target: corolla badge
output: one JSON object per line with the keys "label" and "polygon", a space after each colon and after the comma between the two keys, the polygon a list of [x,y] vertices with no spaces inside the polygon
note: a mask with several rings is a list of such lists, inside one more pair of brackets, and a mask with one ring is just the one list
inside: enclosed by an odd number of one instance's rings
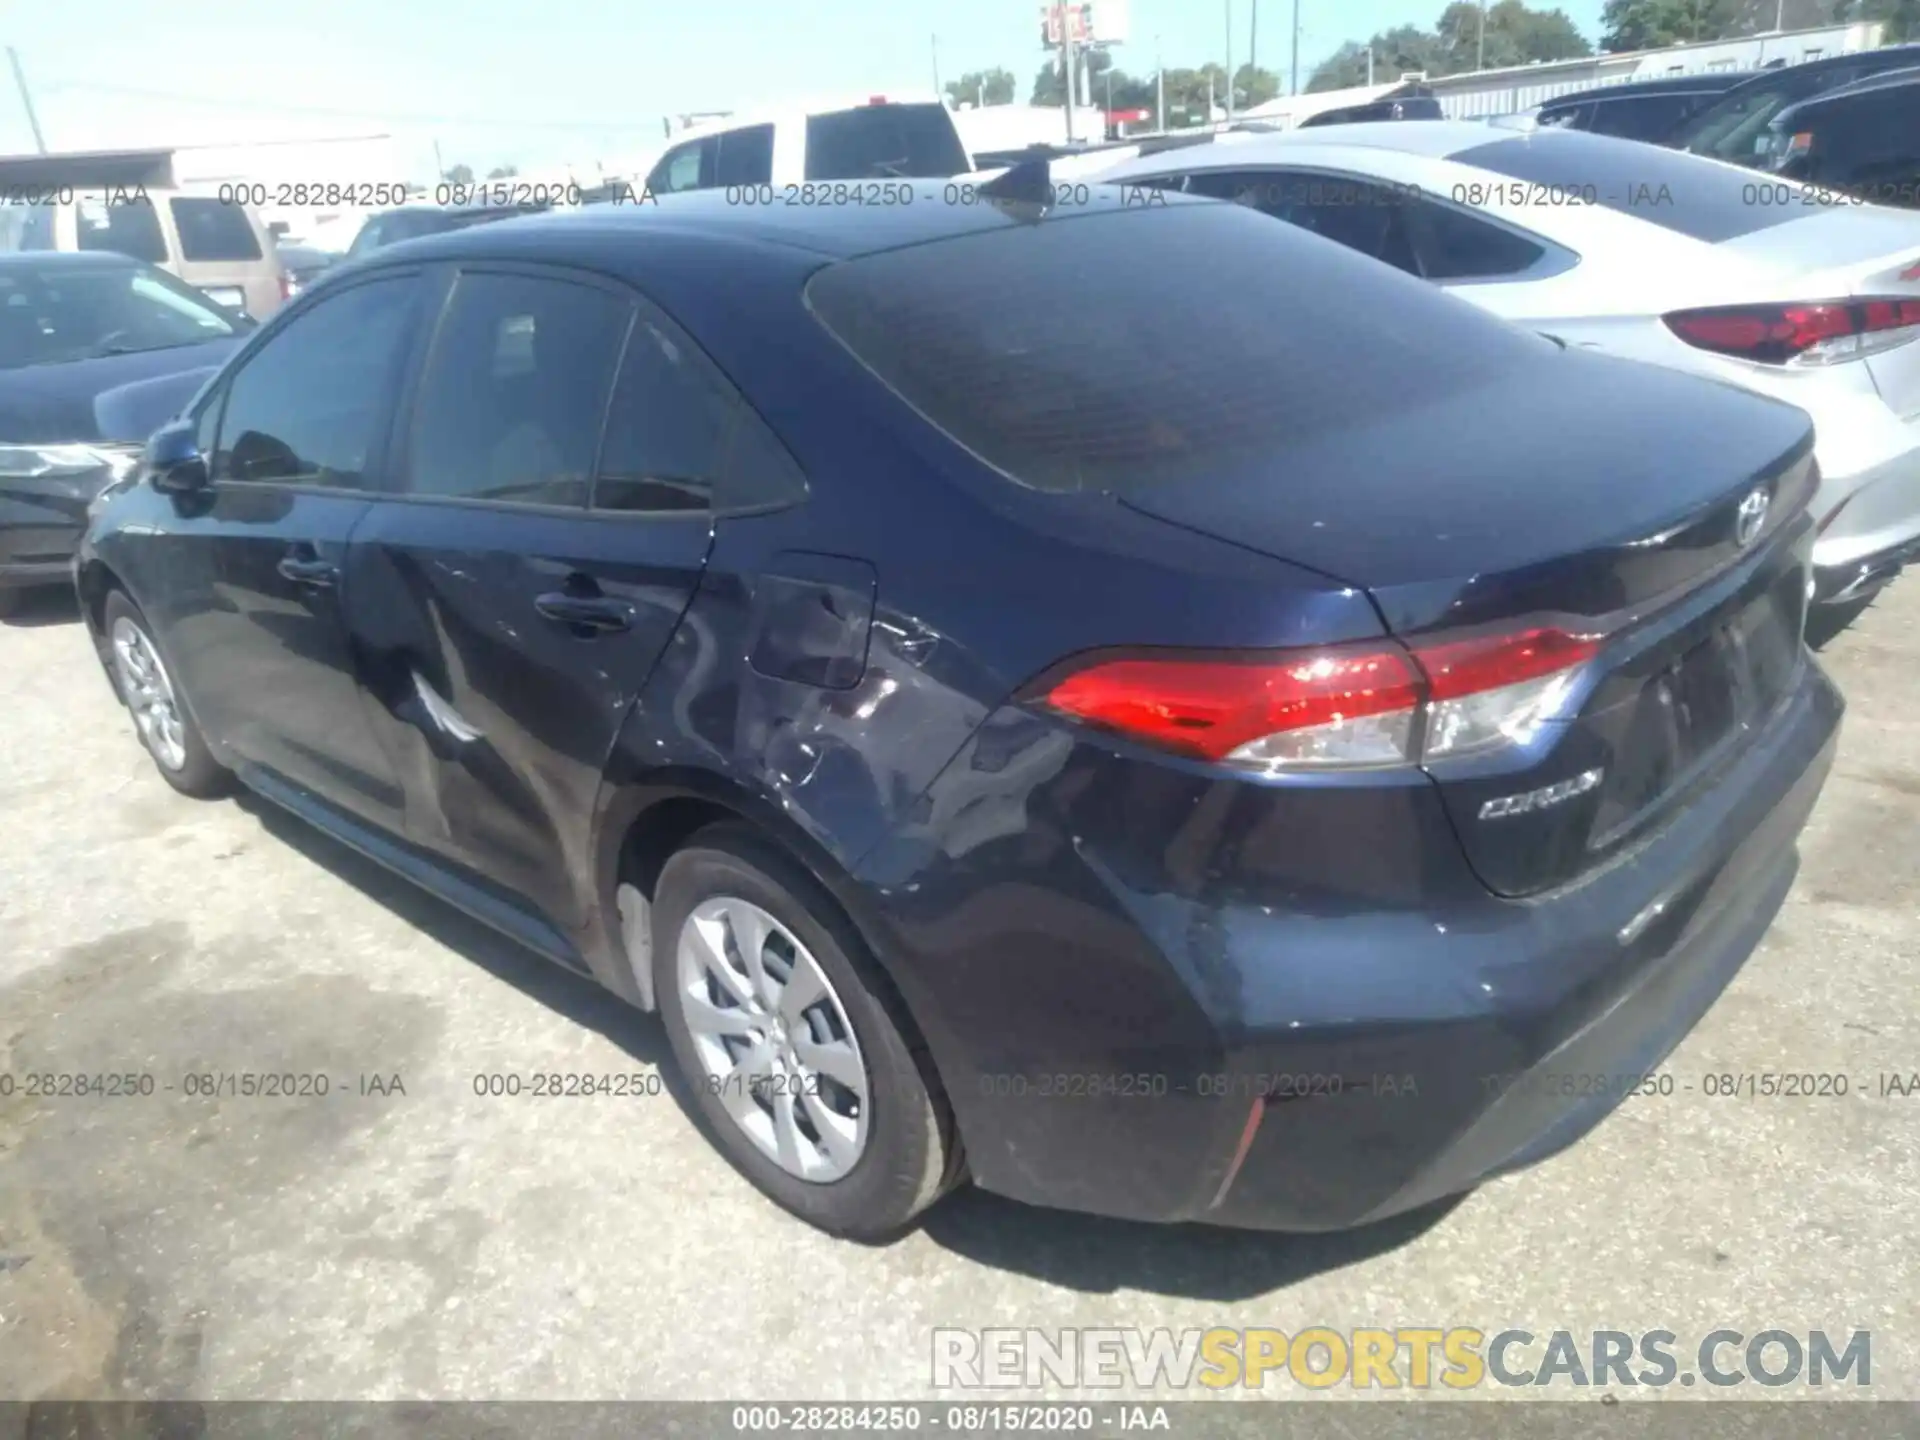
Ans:
{"label": "corolla badge", "polygon": [[1763,529],[1771,498],[1764,487],[1756,487],[1739,503],[1735,519],[1735,537],[1737,545],[1743,548],[1752,543]]}

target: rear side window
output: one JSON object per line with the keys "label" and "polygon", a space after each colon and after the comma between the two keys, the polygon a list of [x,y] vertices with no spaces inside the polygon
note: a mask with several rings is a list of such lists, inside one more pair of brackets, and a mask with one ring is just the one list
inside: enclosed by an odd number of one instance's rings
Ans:
{"label": "rear side window", "polygon": [[823,269],[807,288],[817,318],[896,393],[949,436],[1013,480],[1050,492],[1105,491],[1169,484],[1230,465],[1269,466],[1282,486],[1288,462],[1310,463],[1315,442],[1484,383],[1493,375],[1549,360],[1557,348],[1432,287],[1239,207],[1176,202],[1164,207],[1044,221],[871,255]]}
{"label": "rear side window", "polygon": [[242,206],[207,197],[175,197],[169,201],[175,228],[179,236],[182,258],[187,261],[248,261],[261,259],[263,250]]}
{"label": "rear side window", "polygon": [[713,186],[726,187],[768,184],[772,178],[775,127],[767,124],[726,132],[717,137],[718,147]]}
{"label": "rear side window", "polygon": [[1699,101],[1699,95],[1681,92],[1600,101],[1591,122],[1584,127],[1594,133],[1644,141],[1656,140],[1668,133]]}
{"label": "rear side window", "polygon": [[1195,173],[1187,185],[1188,193],[1235,201],[1409,273],[1420,273],[1407,216],[1410,196],[1390,188],[1347,177],[1300,171],[1216,171]]}
{"label": "rear side window", "polygon": [[164,238],[153,204],[145,197],[111,200],[82,198],[76,205],[78,237],[77,248],[83,251],[110,251],[153,263],[165,263],[168,257]]}
{"label": "rear side window", "polygon": [[936,178],[961,174],[971,168],[949,112],[941,104],[879,105],[811,116],[807,122],[805,178],[809,180],[849,180],[873,178]]}
{"label": "rear side window", "polygon": [[731,397],[714,379],[684,339],[653,318],[642,313],[632,329],[607,422],[605,442],[592,498],[595,508],[634,511],[704,510],[710,507],[735,407]]}
{"label": "rear side window", "polygon": [[600,288],[542,277],[467,272],[460,277],[440,324],[417,397],[406,490],[410,494],[585,507],[609,393],[632,308]]}
{"label": "rear side window", "polygon": [[1531,184],[1560,187],[1570,194],[1592,195],[1601,206],[1711,244],[1731,240],[1793,219],[1806,212],[1792,207],[1754,203],[1754,174],[1660,147],[1579,132],[1555,131],[1508,138],[1454,153],[1452,161]]}
{"label": "rear side window", "polygon": [[1420,264],[1420,273],[1428,280],[1439,282],[1501,279],[1522,275],[1541,262],[1548,253],[1543,245],[1504,226],[1441,203],[1421,201],[1414,206],[1415,247]]}
{"label": "rear side window", "polygon": [[267,340],[228,383],[220,417],[212,472],[221,480],[371,488],[366,471],[377,446],[406,343],[412,333],[419,283],[411,276],[369,281],[318,300]]}

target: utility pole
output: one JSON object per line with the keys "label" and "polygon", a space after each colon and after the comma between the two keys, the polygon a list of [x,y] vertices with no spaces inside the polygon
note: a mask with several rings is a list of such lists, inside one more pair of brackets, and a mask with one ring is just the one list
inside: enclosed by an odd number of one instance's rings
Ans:
{"label": "utility pole", "polygon": [[1257,34],[1258,0],[1250,0],[1249,48],[1247,62],[1249,68],[1257,68]]}
{"label": "utility pole", "polygon": [[1067,143],[1071,145],[1076,140],[1074,112],[1077,100],[1077,80],[1075,69],[1072,7],[1063,0],[1057,8],[1061,26],[1062,63],[1065,94],[1065,122]]}
{"label": "utility pole", "polygon": [[1289,93],[1295,95],[1299,94],[1299,49],[1300,27],[1300,0],[1294,0],[1292,19],[1292,44],[1291,75]]}
{"label": "utility pole", "polygon": [[942,95],[940,83],[938,60],[938,37],[935,33],[931,38],[931,57],[934,93],[938,96]]}
{"label": "utility pole", "polygon": [[1165,104],[1163,51],[1160,37],[1156,35],[1156,100],[1155,121],[1157,130],[1164,132],[1168,129]]}
{"label": "utility pole", "polygon": [[1478,50],[1476,70],[1485,70],[1485,48],[1487,13],[1487,5],[1486,0],[1481,0],[1478,30]]}
{"label": "utility pole", "polygon": [[1206,119],[1209,126],[1213,123],[1213,114],[1215,107],[1215,94],[1213,77],[1210,70],[1208,76],[1208,94]]}
{"label": "utility pole", "polygon": [[432,141],[436,167],[436,181],[445,181],[447,172],[444,164],[439,143],[437,138]]}
{"label": "utility pole", "polygon": [[36,115],[18,54],[14,47],[8,46],[7,52],[16,86],[35,141],[38,153],[47,154],[47,147]]}
{"label": "utility pole", "polygon": [[1375,85],[1375,57],[1373,49],[1369,46],[1367,52],[1367,84],[1370,89]]}
{"label": "utility pole", "polygon": [[1225,117],[1227,122],[1231,123],[1233,116],[1234,92],[1234,79],[1232,49],[1232,31],[1231,14],[1232,0],[1224,0],[1225,12],[1226,75]]}

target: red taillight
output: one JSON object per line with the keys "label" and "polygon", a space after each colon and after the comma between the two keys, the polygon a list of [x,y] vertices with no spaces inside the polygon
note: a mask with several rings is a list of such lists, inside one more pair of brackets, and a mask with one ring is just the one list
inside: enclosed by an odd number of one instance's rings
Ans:
{"label": "red taillight", "polygon": [[1663,318],[1670,329],[1682,340],[1701,349],[1767,364],[1825,364],[1857,358],[1920,337],[1920,298],[1876,297],[1863,299],[1795,304],[1712,308],[1676,312]]}
{"label": "red taillight", "polygon": [[1429,680],[1429,694],[1434,701],[1445,701],[1538,679],[1583,663],[1598,651],[1597,639],[1572,635],[1555,628],[1535,628],[1515,634],[1418,646],[1414,654]]}
{"label": "red taillight", "polygon": [[280,297],[283,302],[291,298],[292,292],[291,278],[283,271],[279,277],[279,287]]}
{"label": "red taillight", "polygon": [[883,95],[872,95],[868,97],[866,104],[870,106],[880,106],[888,103],[887,98]]}
{"label": "red taillight", "polygon": [[1158,658],[1093,659],[1040,690],[1036,696],[1051,710],[1175,753],[1254,770],[1361,768],[1404,765],[1522,743],[1561,709],[1580,667],[1598,651],[1598,640],[1546,626],[1503,635],[1439,641],[1407,648],[1378,644],[1234,659]]}
{"label": "red taillight", "polygon": [[1045,699],[1053,709],[1159,746],[1212,760],[1223,760],[1245,744],[1279,733],[1413,709],[1420,701],[1418,680],[1403,652],[1396,650],[1327,650],[1291,656],[1278,662],[1129,659],[1097,663],[1066,677],[1048,691]]}

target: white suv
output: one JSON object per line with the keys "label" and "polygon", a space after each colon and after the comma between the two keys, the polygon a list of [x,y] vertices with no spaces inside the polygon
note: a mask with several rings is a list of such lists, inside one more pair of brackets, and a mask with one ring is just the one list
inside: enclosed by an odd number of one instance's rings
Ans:
{"label": "white suv", "polygon": [[646,189],[654,195],[718,188],[900,178],[939,178],[966,173],[973,167],[949,108],[937,99],[896,100],[874,95],[863,100],[813,108],[796,108],[734,116],[699,126],[670,144],[646,177]]}

